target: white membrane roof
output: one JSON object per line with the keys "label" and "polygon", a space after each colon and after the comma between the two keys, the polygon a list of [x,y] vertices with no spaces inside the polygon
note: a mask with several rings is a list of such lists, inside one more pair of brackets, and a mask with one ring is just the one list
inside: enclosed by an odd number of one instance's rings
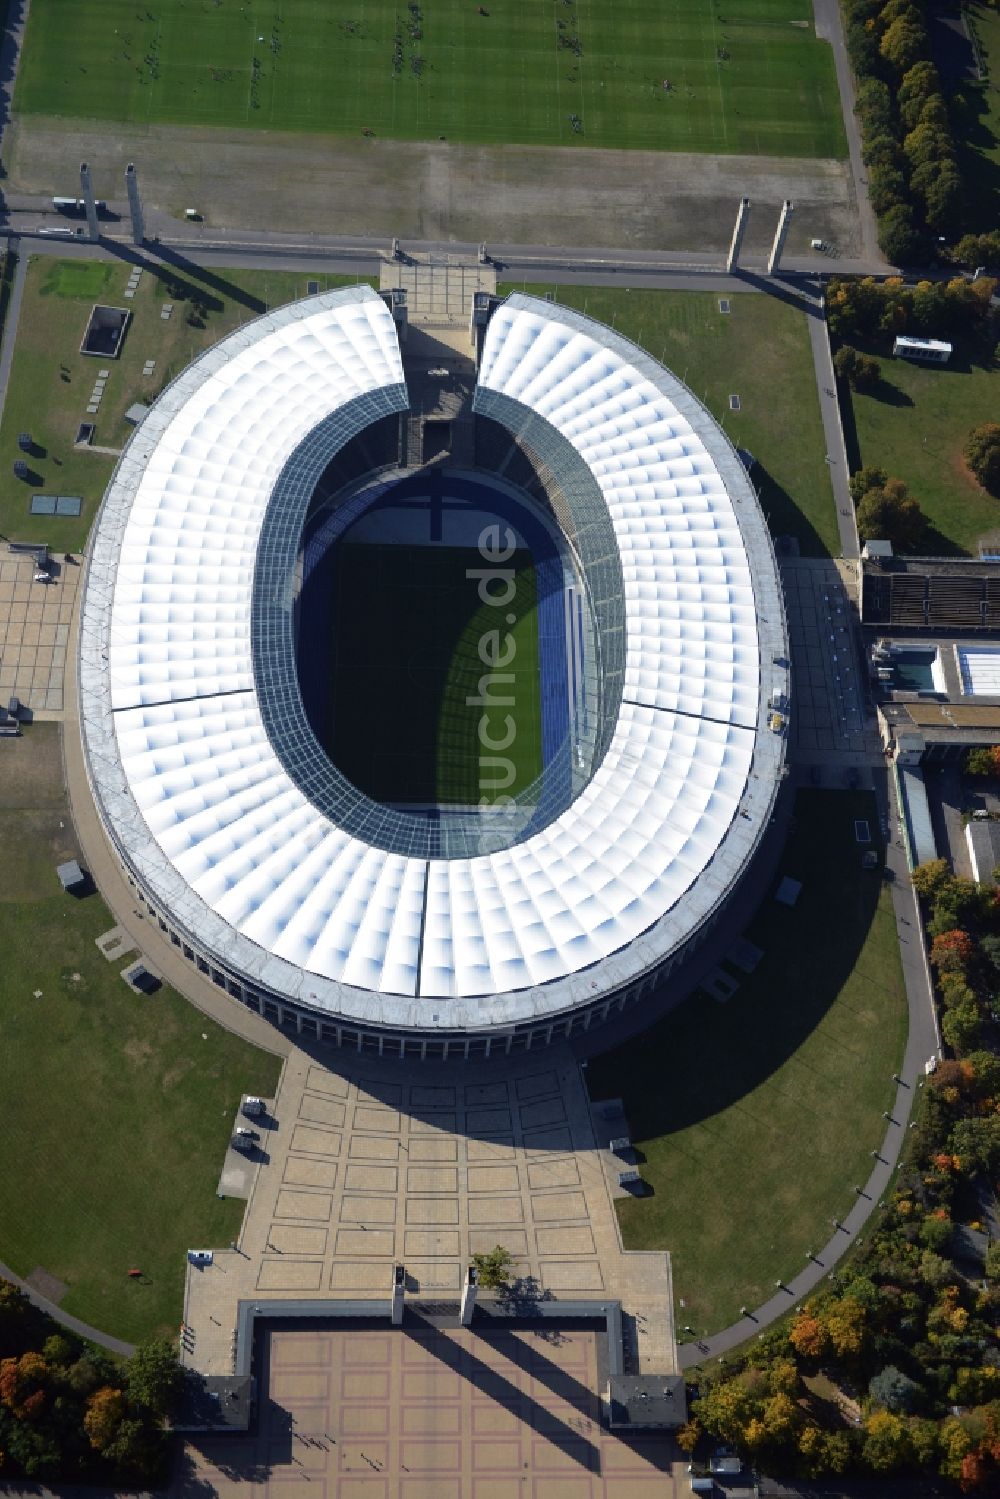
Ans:
{"label": "white membrane roof", "polygon": [[679,382],[610,330],[531,298],[513,297],[496,311],[487,331],[479,382],[539,415],[570,442],[601,488],[617,538],[624,576],[627,641],[624,697],[607,756],[579,798],[547,827],[511,848],[473,858],[426,860],[371,847],[324,816],[300,791],[269,741],[261,720],[250,649],[254,568],[261,529],[277,477],[304,437],[331,413],[372,392],[404,406],[403,370],[392,319],[380,298],[360,287],[299,303],[253,323],[212,350],[161,397],[126,452],[105,499],[88,574],[81,644],[81,698],[90,777],[107,824],[129,866],[192,937],[261,988],[361,1022],[434,1029],[504,1024],[586,1002],[647,970],[684,942],[729,892],[767,824],[782,759],[781,742],[766,728],[767,696],[787,686],[784,621],[770,544],[743,469],[713,421]]}
{"label": "white membrane roof", "polygon": [[960,673],[963,695],[1000,696],[1000,647],[956,645],[955,650]]}

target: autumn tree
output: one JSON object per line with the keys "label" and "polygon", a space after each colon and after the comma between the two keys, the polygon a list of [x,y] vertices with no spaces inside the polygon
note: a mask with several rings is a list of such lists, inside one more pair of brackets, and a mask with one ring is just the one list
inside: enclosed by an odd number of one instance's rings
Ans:
{"label": "autumn tree", "polygon": [[887,1410],[877,1410],[868,1416],[864,1424],[864,1437],[862,1453],[866,1465],[878,1473],[888,1473],[905,1466],[911,1459],[912,1453],[907,1426],[902,1417]]}
{"label": "autumn tree", "polygon": [[970,469],[980,484],[986,489],[994,493],[1000,493],[1000,423],[986,422],[972,429],[965,443],[963,454]]}
{"label": "autumn tree", "polygon": [[106,1451],[111,1445],[126,1414],[126,1401],[123,1392],[105,1385],[93,1393],[88,1399],[83,1425],[91,1444],[98,1451]]}

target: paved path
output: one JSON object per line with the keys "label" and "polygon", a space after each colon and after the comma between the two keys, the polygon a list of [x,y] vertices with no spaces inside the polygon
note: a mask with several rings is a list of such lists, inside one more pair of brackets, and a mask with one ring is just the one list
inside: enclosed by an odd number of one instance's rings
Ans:
{"label": "paved path", "polygon": [[858,559],[860,551],[854,506],[849,487],[849,467],[828,330],[824,317],[818,314],[807,318],[815,371],[818,395],[826,445],[826,452],[835,501],[842,556],[848,559]]}
{"label": "paved path", "polygon": [[[803,1270],[786,1284],[776,1286],[776,1294],[720,1333],[679,1347],[679,1363],[682,1370],[726,1354],[784,1315],[804,1297],[813,1292],[852,1245],[891,1184],[919,1088],[924,1085],[926,1060],[940,1051],[940,1040],[916,897],[911,885],[901,842],[896,837],[887,850],[886,865],[892,879],[892,895],[908,1009],[908,1036],[890,1119],[867,1182],[856,1185],[856,1205],[835,1227],[827,1242],[813,1252]],[[883,807],[887,795],[892,798],[891,777],[887,786],[877,787]],[[893,801],[892,823],[895,827]]]}
{"label": "paved path", "polygon": [[833,51],[856,199],[863,258],[884,265],[877,238],[877,222],[869,200],[866,168],[862,159],[860,133],[855,112],[855,92],[854,79],[848,55],[839,0],[814,0],[816,35],[830,42]]}
{"label": "paved path", "polygon": [[5,317],[2,343],[0,347],[0,418],[2,418],[11,371],[28,264],[28,255],[19,252],[19,241],[13,237],[8,241],[7,252],[16,257],[16,267],[11,288],[10,298]]}
{"label": "paved path", "polygon": [[35,1290],[0,1261],[0,1277],[11,1282],[21,1289],[33,1305],[76,1334],[114,1353],[128,1358],[135,1350],[135,1346],[106,1334],[64,1311],[57,1305]]}

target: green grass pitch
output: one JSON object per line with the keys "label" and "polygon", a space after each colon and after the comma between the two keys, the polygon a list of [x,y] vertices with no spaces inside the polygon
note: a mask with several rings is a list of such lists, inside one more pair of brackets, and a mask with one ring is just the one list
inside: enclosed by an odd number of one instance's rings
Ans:
{"label": "green grass pitch", "polygon": [[18,111],[81,118],[343,133],[370,131],[393,138],[599,146],[823,157],[847,154],[832,50],[815,37],[810,0],[486,0],[197,0],[32,0],[15,101]]}
{"label": "green grass pitch", "polygon": [[[347,777],[376,800],[397,804],[475,805],[521,791],[541,773],[539,661],[535,574],[528,552],[517,553],[505,566],[515,569],[516,596],[505,611],[480,603],[476,581],[466,578],[466,570],[484,566],[477,551],[450,547],[420,548],[353,543],[339,546],[334,564],[333,683],[330,744],[335,762]],[[466,701],[477,696],[485,667],[478,651],[485,634],[500,629],[500,647],[506,656],[508,628],[515,650],[506,669],[514,683],[494,689],[514,696],[514,704],[485,710]],[[502,790],[489,784],[501,775],[482,761],[493,753],[480,744],[479,724],[486,712],[486,735],[497,742],[506,736],[505,717],[509,713],[515,727],[513,742],[502,754],[513,766],[514,780]]]}

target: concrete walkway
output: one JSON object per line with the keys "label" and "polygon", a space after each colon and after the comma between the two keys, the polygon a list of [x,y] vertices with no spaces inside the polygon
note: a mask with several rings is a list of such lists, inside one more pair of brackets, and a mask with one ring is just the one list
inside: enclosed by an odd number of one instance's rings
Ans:
{"label": "concrete walkway", "polygon": [[13,360],[28,264],[28,256],[19,252],[19,241],[12,237],[8,243],[8,253],[16,257],[16,267],[4,324],[3,338],[0,347],[0,419],[3,413]]}
{"label": "concrete walkway", "polygon": [[858,559],[860,551],[854,506],[849,487],[850,474],[828,329],[824,317],[818,315],[807,318],[826,447],[827,459],[835,501],[842,557],[852,560]]}
{"label": "concrete walkway", "polygon": [[806,1267],[786,1284],[777,1283],[775,1295],[717,1334],[679,1346],[679,1364],[683,1371],[730,1352],[782,1316],[817,1287],[850,1248],[891,1185],[919,1088],[924,1085],[924,1063],[939,1050],[936,1015],[916,898],[910,882],[901,842],[896,838],[887,850],[886,861],[891,882],[908,1012],[908,1036],[894,1102],[882,1145],[873,1154],[874,1166],[866,1182],[855,1186],[856,1201],[850,1212],[834,1225],[833,1234],[809,1256]]}
{"label": "concrete walkway", "polygon": [[65,1312],[57,1305],[36,1291],[7,1266],[0,1261],[0,1277],[15,1284],[27,1297],[33,1305],[71,1331],[115,1354],[128,1358],[135,1350],[135,1346],[106,1334],[77,1318]]}
{"label": "concrete walkway", "polygon": [[877,221],[869,200],[867,174],[861,152],[861,141],[855,109],[855,92],[854,79],[848,55],[839,0],[813,0],[816,36],[830,42],[833,52],[856,200],[862,248],[862,259],[885,268],[885,263],[878,245]]}

